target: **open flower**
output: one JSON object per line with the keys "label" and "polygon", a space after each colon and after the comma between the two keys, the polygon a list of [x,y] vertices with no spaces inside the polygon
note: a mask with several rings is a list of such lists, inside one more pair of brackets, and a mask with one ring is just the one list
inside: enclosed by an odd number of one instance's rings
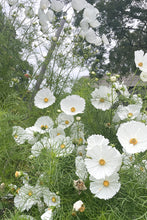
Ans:
{"label": "open flower", "polygon": [[92,135],[88,137],[87,141],[88,145],[87,146],[87,150],[89,150],[93,148],[94,146],[99,145],[103,146],[104,145],[108,145],[109,144],[109,140],[104,137],[105,136],[99,135]]}
{"label": "open flower", "polygon": [[59,139],[63,137],[65,137],[65,133],[63,128],[59,127],[55,128],[54,128],[50,130],[50,138],[55,139]]}
{"label": "open flower", "polygon": [[147,82],[147,71],[145,72],[141,72],[140,77],[140,78],[143,82]]}
{"label": "open flower", "polygon": [[47,9],[49,6],[49,1],[47,0],[41,0],[40,3],[40,8],[43,10]]}
{"label": "open flower", "polygon": [[54,11],[58,12],[62,11],[62,10],[64,6],[64,2],[61,0],[60,1],[56,0],[52,0],[51,5],[51,7]]}
{"label": "open flower", "polygon": [[87,21],[90,25],[91,27],[95,28],[99,26],[99,22],[95,19],[99,16],[99,12],[97,8],[96,8],[92,5],[88,3],[87,3],[83,13],[83,19],[87,20]]}
{"label": "open flower", "polygon": [[121,124],[119,128],[118,127],[117,136],[119,141],[123,148],[124,152],[129,153],[127,154],[132,154],[146,151],[147,149],[147,127],[144,123],[140,122],[132,121],[130,122],[129,122]]}
{"label": "open flower", "polygon": [[63,156],[64,157],[72,153],[74,149],[74,144],[73,144],[71,139],[69,139],[71,138],[67,136],[67,137],[62,136],[60,139],[55,139],[55,141],[53,141],[52,148],[54,152],[55,152],[57,157]]}
{"label": "open flower", "polygon": [[73,9],[74,9],[78,11],[79,11],[83,10],[86,6],[87,3],[86,0],[79,0],[81,1],[77,0],[72,0],[72,5]]}
{"label": "open flower", "polygon": [[60,103],[62,111],[68,115],[76,115],[80,113],[84,113],[83,112],[85,108],[85,100],[81,97],[77,95],[72,95],[70,96],[65,97],[67,98],[62,99]]}
{"label": "open flower", "polygon": [[90,27],[86,33],[85,32],[85,37],[86,41],[92,44],[96,44],[94,45],[99,46],[102,44],[102,41],[100,37],[96,35],[95,31],[91,28]]}
{"label": "open flower", "polygon": [[39,156],[39,155],[44,147],[41,143],[41,141],[40,143],[39,141],[35,143],[32,147],[31,151],[32,155],[36,157]]}
{"label": "open flower", "polygon": [[17,195],[15,196],[14,200],[14,204],[21,212],[25,210],[27,210],[28,211],[31,207],[39,202],[39,198],[36,196],[36,192],[35,187],[31,186],[27,184],[26,184],[20,188]]}
{"label": "open flower", "polygon": [[131,104],[132,105],[125,106],[119,105],[117,110],[117,114],[118,116],[121,120],[128,119],[135,119],[140,113],[141,107],[143,106],[139,105]]}
{"label": "open flower", "polygon": [[72,115],[68,115],[62,112],[62,113],[59,114],[57,120],[59,128],[60,127],[64,129],[70,126],[74,121],[74,117]]}
{"label": "open flower", "polygon": [[45,212],[45,213],[41,215],[41,220],[52,220],[53,218],[53,213],[52,209],[48,208]]}
{"label": "open flower", "polygon": [[29,127],[25,129],[26,137],[27,140],[29,144],[35,144],[36,143],[38,139],[38,135],[34,133],[36,132],[34,131],[35,129],[33,126],[31,127]]}
{"label": "open flower", "polygon": [[19,144],[23,144],[27,139],[27,138],[26,134],[25,129],[21,128],[23,127],[17,126],[13,126],[13,130],[12,135],[13,136],[16,143]]}
{"label": "open flower", "polygon": [[75,159],[76,174],[80,179],[85,180],[87,178],[88,174],[84,161],[82,157],[81,156],[77,156]]}
{"label": "open flower", "polygon": [[35,106],[41,109],[47,108],[47,107],[52,105],[55,101],[55,97],[51,91],[51,90],[47,88],[44,88],[39,91],[37,93],[34,99],[34,102]]}
{"label": "open flower", "polygon": [[84,203],[80,200],[79,200],[73,204],[73,210],[76,211],[84,212],[85,208]]}
{"label": "open flower", "polygon": [[92,97],[91,102],[93,106],[97,109],[100,109],[104,111],[110,109],[113,103],[115,103],[117,100],[117,93],[113,90],[110,88],[106,86],[100,86],[97,90],[97,87],[91,94]]}
{"label": "open flower", "polygon": [[115,173],[110,176],[106,176],[105,178],[99,179],[98,180],[94,178],[91,175],[90,179],[92,182],[90,184],[90,191],[96,196],[94,197],[98,197],[98,198],[106,200],[111,198],[119,191],[121,184],[117,181],[119,180],[119,176],[118,173]]}
{"label": "open flower", "polygon": [[143,51],[144,50],[139,50],[135,51],[135,61],[136,67],[138,67],[141,71],[146,72],[147,72],[147,52],[145,55]]}
{"label": "open flower", "polygon": [[52,192],[48,190],[48,192],[47,190],[45,194],[43,194],[43,198],[45,203],[48,207],[53,206],[60,207],[60,196],[57,196],[56,193]]}
{"label": "open flower", "polygon": [[85,159],[85,163],[88,171],[90,175],[91,175],[97,179],[105,178],[105,176],[109,176],[118,171],[120,168],[122,161],[122,157],[118,150],[115,149],[108,145],[101,145],[97,144],[91,149],[87,151],[87,158]]}
{"label": "open flower", "polygon": [[54,124],[53,120],[48,116],[43,116],[39,118],[38,118],[33,127],[33,129],[37,132],[41,133],[42,134],[48,132],[49,132],[49,130],[53,128],[53,124]]}
{"label": "open flower", "polygon": [[85,143],[84,132],[84,124],[78,121],[76,122],[71,126],[70,133],[70,137],[72,138],[73,142],[74,143],[78,145],[83,145]]}

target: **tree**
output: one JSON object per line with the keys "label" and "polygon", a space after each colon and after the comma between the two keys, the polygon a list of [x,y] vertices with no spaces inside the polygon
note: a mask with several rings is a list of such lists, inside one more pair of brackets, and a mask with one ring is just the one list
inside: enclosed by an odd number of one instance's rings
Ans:
{"label": "tree", "polygon": [[6,17],[2,11],[2,9],[0,6],[0,100],[2,101],[7,96],[15,90],[21,92],[25,89],[26,91],[28,84],[28,78],[24,75],[28,73],[31,75],[33,68],[34,67],[31,67],[27,61],[23,61],[21,58],[20,52],[21,52],[24,46],[24,42],[23,44],[19,39],[16,39],[16,33],[11,21],[7,18]]}
{"label": "tree", "polygon": [[[100,77],[105,74],[106,71],[123,75],[131,73],[136,71],[136,67],[134,61],[134,51],[143,49],[141,50],[147,51],[147,44],[146,46],[147,39],[147,10],[144,6],[144,1],[135,1],[129,0],[125,1],[119,0],[113,0],[107,1],[103,0],[97,1],[93,1],[89,0],[88,2],[92,4],[95,2],[96,6],[100,13],[100,15],[98,18],[100,22],[100,26],[96,29],[100,34],[101,37],[104,33],[110,42],[111,47],[102,45],[96,48],[95,46],[91,45],[90,50],[87,50],[89,44],[87,43],[83,44],[79,43],[82,39],[75,39],[76,45],[75,43],[74,51],[77,55],[83,57],[83,63],[86,64],[90,71],[90,72],[95,71],[98,77]],[[76,18],[74,25],[78,26],[81,19],[82,11]],[[109,62],[107,61],[109,57]]]}

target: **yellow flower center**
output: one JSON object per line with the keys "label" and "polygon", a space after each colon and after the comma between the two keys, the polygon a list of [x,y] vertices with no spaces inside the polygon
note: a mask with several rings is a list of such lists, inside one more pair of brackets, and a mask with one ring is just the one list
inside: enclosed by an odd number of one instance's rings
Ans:
{"label": "yellow flower center", "polygon": [[104,98],[100,98],[99,101],[103,103],[104,102]]}
{"label": "yellow flower center", "polygon": [[61,133],[57,133],[57,136],[61,135]]}
{"label": "yellow flower center", "polygon": [[18,194],[20,189],[19,187],[16,191],[17,195]]}
{"label": "yellow flower center", "polygon": [[54,197],[52,197],[52,202],[56,203],[54,202],[56,202],[56,198]]}
{"label": "yellow flower center", "polygon": [[81,156],[83,155],[82,152],[77,153]]}
{"label": "yellow flower center", "polygon": [[103,183],[104,186],[107,187],[109,186],[109,181],[105,180]]}
{"label": "yellow flower center", "polygon": [[127,117],[128,115],[128,118],[131,118],[133,115],[133,113],[128,113]]}
{"label": "yellow flower center", "polygon": [[62,144],[60,145],[61,149],[64,149],[66,147],[64,146],[66,145]]}
{"label": "yellow flower center", "polygon": [[144,171],[144,168],[142,167],[140,167],[140,171],[144,172],[142,171]]}
{"label": "yellow flower center", "polygon": [[139,65],[137,66],[142,67],[143,65],[143,63],[141,62],[137,64]]}
{"label": "yellow flower center", "polygon": [[131,138],[129,142],[131,144],[136,145],[138,142],[136,138]]}
{"label": "yellow flower center", "polygon": [[27,194],[30,196],[32,196],[32,192],[31,191]]}
{"label": "yellow flower center", "polygon": [[99,162],[99,164],[102,166],[106,164],[104,163],[106,163],[104,159],[100,159]]}
{"label": "yellow flower center", "polygon": [[20,172],[18,170],[17,172],[16,170],[15,175],[16,178],[20,176]]}
{"label": "yellow flower center", "polygon": [[85,210],[85,206],[82,205],[79,209],[80,212],[84,212]]}
{"label": "yellow flower center", "polygon": [[131,155],[129,158],[131,162],[132,160],[133,159]]}
{"label": "yellow flower center", "polygon": [[17,138],[18,136],[19,135],[15,135],[14,138]]}
{"label": "yellow flower center", "polygon": [[47,103],[48,102],[48,98],[44,98],[44,102]]}
{"label": "yellow flower center", "polygon": [[41,129],[44,130],[45,130],[49,127],[46,125],[41,125]]}
{"label": "yellow flower center", "polygon": [[69,124],[69,121],[67,120],[66,119],[65,124]]}
{"label": "yellow flower center", "polygon": [[71,112],[75,112],[76,111],[75,107],[72,107],[71,110]]}
{"label": "yellow flower center", "polygon": [[78,143],[79,145],[83,143],[83,138],[79,138]]}

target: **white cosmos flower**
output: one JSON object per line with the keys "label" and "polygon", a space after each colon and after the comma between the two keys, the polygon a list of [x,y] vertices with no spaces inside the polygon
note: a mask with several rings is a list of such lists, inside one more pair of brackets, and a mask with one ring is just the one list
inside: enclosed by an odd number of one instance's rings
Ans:
{"label": "white cosmos flower", "polygon": [[64,129],[70,126],[71,126],[71,123],[72,125],[74,121],[74,117],[72,115],[68,115],[64,113],[60,113],[58,116],[57,120],[58,126]]}
{"label": "white cosmos flower", "polygon": [[105,136],[99,135],[92,135],[88,137],[87,141],[88,145],[87,146],[87,150],[89,150],[93,148],[94,146],[98,145],[103,146],[104,145],[108,145],[109,144],[109,140],[104,137]]}
{"label": "white cosmos flower", "polygon": [[125,123],[121,124],[119,128],[118,127],[117,136],[119,141],[123,148],[124,152],[129,153],[127,154],[132,154],[146,151],[147,149],[147,126],[143,123],[141,122],[132,121]]}
{"label": "white cosmos flower", "polygon": [[77,0],[72,0],[72,5],[73,9],[78,10],[76,11],[81,11],[82,10],[86,7],[87,1],[85,0],[79,0],[81,1]]}
{"label": "white cosmos flower", "polygon": [[117,109],[117,113],[119,117],[121,120],[128,119],[128,118],[131,119],[135,119],[140,113],[141,107],[143,106],[139,105],[131,104],[127,106],[125,106],[119,105]]}
{"label": "white cosmos flower", "polygon": [[141,113],[141,115],[140,113],[136,119],[136,121],[139,121],[145,123],[147,126],[147,114]]}
{"label": "white cosmos flower", "polygon": [[106,46],[109,45],[109,42],[105,34],[102,35],[102,40],[105,46],[106,44]]}
{"label": "white cosmos flower", "polygon": [[58,12],[62,11],[62,10],[64,6],[64,2],[61,0],[52,0],[51,3],[51,7],[54,11]]}
{"label": "white cosmos flower", "polygon": [[85,37],[86,41],[92,44],[96,44],[94,45],[99,46],[102,44],[102,41],[100,37],[96,35],[95,31],[91,28],[89,28],[88,31],[85,32]]}
{"label": "white cosmos flower", "polygon": [[60,196],[58,196],[53,192],[50,191],[46,192],[44,195],[43,193],[43,198],[45,203],[48,207],[53,206],[60,207]]}
{"label": "white cosmos flower", "polygon": [[49,130],[53,128],[54,123],[52,119],[48,116],[43,116],[39,118],[38,118],[34,125],[34,131],[36,128],[36,131],[42,134],[48,132],[49,132]]}
{"label": "white cosmos flower", "polygon": [[127,88],[127,87],[123,82],[121,83],[117,81],[117,82],[114,83],[116,90],[117,90],[124,96],[128,98],[129,98],[130,94]]}
{"label": "white cosmos flower", "polygon": [[36,132],[34,131],[35,129],[33,126],[31,127],[29,127],[25,129],[26,137],[27,140],[29,144],[35,144],[36,143],[38,139],[38,135],[34,133]]}
{"label": "white cosmos flower", "polygon": [[143,51],[144,50],[138,50],[136,51],[135,52],[135,61],[136,67],[137,67],[143,72],[147,72],[147,52],[145,55]]}
{"label": "white cosmos flower", "polygon": [[119,176],[118,173],[114,173],[110,176],[107,176],[104,178],[98,180],[94,178],[91,175],[90,180],[93,182],[90,182],[90,190],[94,195],[100,199],[102,199],[106,200],[112,198],[119,190],[121,186],[120,182],[117,180],[119,180]]}
{"label": "white cosmos flower", "polygon": [[[97,8],[96,8],[92,5],[88,3],[85,8],[83,14],[83,19],[87,21],[91,27],[96,28],[100,25],[100,23],[97,19],[98,15],[99,17],[99,12]],[[89,42],[88,39],[87,41]]]}
{"label": "white cosmos flower", "polygon": [[33,156],[38,157],[40,155],[41,151],[44,147],[41,143],[42,142],[37,142],[32,146],[31,151],[31,152]]}
{"label": "white cosmos flower", "polygon": [[85,204],[80,200],[79,200],[73,204],[73,210],[77,211],[81,210],[79,209]]}
{"label": "white cosmos flower", "polygon": [[41,0],[40,3],[40,8],[43,10],[47,9],[49,6],[49,1],[47,0]]}
{"label": "white cosmos flower", "polygon": [[34,12],[31,6],[27,6],[26,8],[25,6],[25,15],[29,18],[35,17],[34,16]]}
{"label": "white cosmos flower", "polygon": [[86,145],[81,145],[77,147],[77,156],[81,156],[81,157],[85,158],[86,152]]}
{"label": "white cosmos flower", "polygon": [[80,26],[83,32],[85,32],[85,36],[84,34],[85,37],[87,30],[88,32],[89,26],[88,21],[86,19],[82,19],[80,22]]}
{"label": "white cosmos flower", "polygon": [[47,209],[44,214],[41,215],[41,220],[53,220],[53,213],[52,209]]}
{"label": "white cosmos flower", "polygon": [[65,133],[63,128],[59,127],[55,128],[54,128],[50,130],[49,135],[50,133],[50,138],[58,140],[59,139],[65,137]]}
{"label": "white cosmos flower", "polygon": [[120,168],[122,161],[122,157],[118,150],[115,149],[117,148],[112,148],[111,146],[107,145],[99,145],[99,143],[96,144],[98,145],[96,145],[91,149],[87,151],[87,158],[85,159],[85,163],[88,171],[90,175],[91,175],[97,179],[105,178],[105,176],[109,176],[118,171]]}
{"label": "white cosmos flower", "polygon": [[84,10],[83,14],[83,18],[88,20],[88,23],[90,23],[96,20],[96,19],[99,15],[99,12],[97,8],[96,8],[92,5],[87,3],[86,8]]}
{"label": "white cosmos flower", "polygon": [[62,99],[60,103],[61,109],[65,114],[70,115],[76,115],[80,113],[84,113],[83,112],[85,108],[85,100],[81,97],[77,95],[73,95],[69,96],[65,97],[67,98]]}
{"label": "white cosmos flower", "polygon": [[70,132],[70,136],[75,143],[79,145],[81,145],[85,143],[84,132],[84,124],[78,121],[74,123],[71,127]]}
{"label": "white cosmos flower", "polygon": [[15,196],[14,200],[14,204],[22,213],[25,209],[26,210],[28,211],[31,207],[39,202],[39,198],[36,195],[36,191],[35,187],[28,185],[30,184],[26,184],[20,188],[17,195]]}
{"label": "white cosmos flower", "polygon": [[41,109],[47,108],[47,107],[52,105],[55,101],[55,97],[51,91],[51,90],[47,88],[44,88],[39,91],[37,93],[34,99],[34,102],[35,106]]}
{"label": "white cosmos flower", "polygon": [[74,144],[73,144],[71,139],[69,138],[71,137],[66,136],[68,137],[65,137],[61,136],[63,137],[57,140],[54,140],[52,147],[53,151],[55,152],[57,157],[63,156],[64,157],[72,153],[74,149]]}
{"label": "white cosmos flower", "polygon": [[19,1],[15,0],[7,0],[9,5],[12,6],[14,5]]}
{"label": "white cosmos flower", "polygon": [[97,109],[100,109],[104,111],[110,109],[113,103],[115,103],[117,100],[117,93],[113,90],[111,90],[113,89],[106,86],[100,86],[97,90],[97,87],[91,94],[92,97],[91,102],[93,106]]}
{"label": "white cosmos flower", "polygon": [[143,101],[141,98],[142,97],[140,97],[136,94],[135,94],[130,98],[136,103],[134,104],[141,105],[142,107]]}
{"label": "white cosmos flower", "polygon": [[23,144],[27,139],[25,129],[21,128],[23,127],[17,126],[13,126],[13,130],[12,135],[13,136],[16,143],[19,144]]}
{"label": "white cosmos flower", "polygon": [[85,180],[87,178],[88,174],[85,164],[85,163],[82,157],[81,156],[77,156],[75,159],[76,174],[79,178],[80,179]]}
{"label": "white cosmos flower", "polygon": [[140,77],[140,78],[143,82],[147,82],[147,71],[145,72],[141,72]]}
{"label": "white cosmos flower", "polygon": [[123,153],[122,154],[122,164],[123,164],[121,168],[122,169],[129,169],[131,167],[135,160],[135,156],[131,154]]}
{"label": "white cosmos flower", "polygon": [[46,14],[47,17],[50,23],[51,22],[52,23],[55,19],[55,15],[53,11],[50,9],[49,8]]}
{"label": "white cosmos flower", "polygon": [[48,28],[47,22],[48,20],[47,16],[44,11],[44,9],[43,11],[40,7],[38,13],[39,20],[39,24],[40,23],[42,27],[47,27]]}

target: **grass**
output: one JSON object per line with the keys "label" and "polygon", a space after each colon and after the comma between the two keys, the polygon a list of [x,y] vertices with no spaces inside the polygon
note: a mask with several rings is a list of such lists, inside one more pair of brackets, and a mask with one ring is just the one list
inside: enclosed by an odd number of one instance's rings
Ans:
{"label": "grass", "polygon": [[[78,178],[75,173],[75,167],[74,162],[76,154],[76,150],[69,156],[61,158],[56,158],[54,154],[44,149],[38,157],[30,159],[28,157],[31,153],[31,145],[27,143],[20,145],[16,144],[12,136],[12,127],[18,125],[25,128],[34,124],[38,117],[45,115],[49,115],[54,121],[58,115],[57,111],[60,107],[59,103],[62,97],[59,97],[58,102],[49,108],[42,110],[35,108],[34,106],[30,113],[27,107],[27,103],[15,93],[9,96],[3,105],[3,107],[0,112],[0,132],[1,130],[0,141],[1,145],[0,152],[0,164],[1,168],[0,173],[0,180],[1,184],[0,193],[1,198],[0,207],[0,215],[2,220],[18,220],[22,214],[14,207],[13,198],[6,198],[9,193],[16,194],[16,192],[11,192],[9,186],[11,183],[21,187],[23,184],[21,180],[14,177],[15,171],[20,170],[27,172],[30,178],[30,184],[35,185],[40,175],[44,172],[43,182],[44,186],[48,187],[52,192],[57,192],[61,199],[61,206],[54,212],[54,219],[59,220],[119,220],[147,220],[147,178],[141,170],[139,175],[135,175],[134,166],[136,164],[141,164],[141,161],[147,159],[147,153],[137,154],[134,164],[127,170],[120,170],[121,189],[112,199],[106,200],[95,198],[89,190],[89,180],[85,182],[87,189],[80,194],[77,192],[73,186],[73,180],[79,179]],[[94,134],[100,134],[109,139],[111,144],[114,144],[118,150],[123,151],[116,137],[116,131],[113,124],[109,125],[113,112],[109,111],[104,112],[94,109],[90,101],[90,95],[93,90],[92,86],[85,86],[90,82],[85,79],[73,88],[73,94],[77,94],[86,99],[86,108],[85,113],[80,117],[85,126],[85,137]],[[72,215],[72,210],[73,204],[78,200],[82,200],[86,208],[83,213],[78,212],[76,216]],[[39,212],[37,206],[33,206],[29,211],[25,211],[24,214],[32,216],[37,220],[40,220],[40,216],[44,211]]]}

